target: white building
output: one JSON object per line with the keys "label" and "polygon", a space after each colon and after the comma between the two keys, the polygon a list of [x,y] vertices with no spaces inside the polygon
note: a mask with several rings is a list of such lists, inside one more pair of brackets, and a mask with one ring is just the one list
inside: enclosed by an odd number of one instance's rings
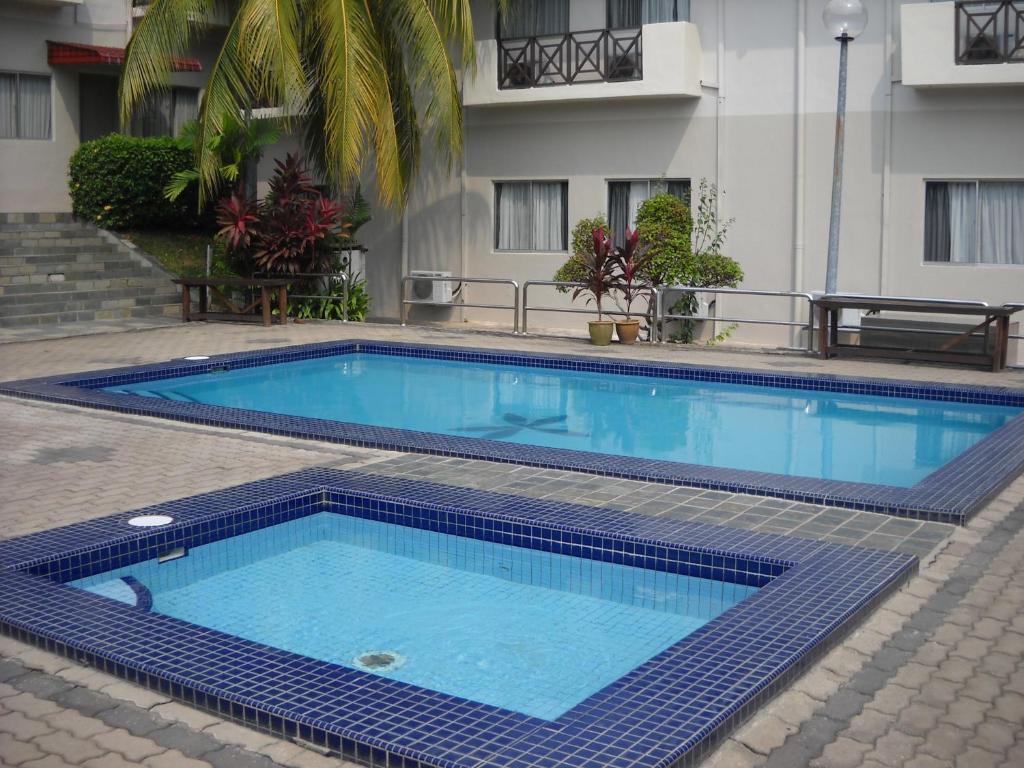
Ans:
{"label": "white building", "polygon": [[[830,195],[839,45],[826,32],[820,17],[826,0],[519,0],[524,13],[500,26],[489,0],[474,3],[478,66],[464,78],[465,151],[452,170],[428,157],[403,223],[380,210],[361,234],[372,248],[367,268],[376,316],[398,316],[400,276],[414,270],[444,270],[470,277],[549,279],[567,256],[568,231],[577,220],[601,211],[620,224],[641,198],[660,187],[679,193],[706,177],[724,191],[719,214],[735,218],[726,249],[746,270],[746,288],[823,290]],[[839,289],[844,291],[1024,302],[1024,0],[922,2],[865,0],[870,17],[866,32],[851,44]],[[66,162],[79,142],[117,128],[116,82],[121,54],[145,2],[128,0],[3,0],[0,4],[0,211],[67,211]],[[135,128],[138,132],[165,132],[193,115],[219,30],[173,75],[173,87]],[[788,319],[798,309],[787,301],[723,298],[717,312]],[[419,318],[511,323],[508,311],[416,308]],[[508,289],[468,284],[460,297],[471,303],[506,303]],[[773,342],[785,340],[776,328],[743,325],[737,339]],[[536,326],[581,328],[579,316],[552,313],[530,319]],[[530,300],[568,306],[568,298],[540,288]]]}
{"label": "white building", "polygon": [[[475,4],[478,68],[464,80],[466,150],[454,172],[427,166],[402,225],[373,224],[369,273],[377,314],[398,314],[398,277],[412,270],[444,270],[471,277],[549,280],[566,257],[567,230],[578,220],[601,211],[618,220],[650,189],[710,179],[724,191],[719,214],[736,218],[725,251],[742,263],[749,288],[811,291],[824,289],[833,159],[839,45],[823,28],[824,0],[524,0],[524,17],[500,30],[490,2]],[[1024,2],[912,2],[865,0],[870,19],[865,33],[851,44],[839,289],[852,292],[1024,302]],[[718,312],[787,319],[794,310],[785,299],[722,298]],[[470,285],[464,288],[469,303],[504,303],[510,299],[505,288]],[[550,327],[583,327],[579,316],[549,313],[530,322]],[[743,325],[738,339],[784,341],[778,329]],[[510,324],[508,311],[464,309],[464,318]],[[568,305],[568,299],[539,287],[530,302]],[[413,316],[458,319],[460,314],[416,307]]]}

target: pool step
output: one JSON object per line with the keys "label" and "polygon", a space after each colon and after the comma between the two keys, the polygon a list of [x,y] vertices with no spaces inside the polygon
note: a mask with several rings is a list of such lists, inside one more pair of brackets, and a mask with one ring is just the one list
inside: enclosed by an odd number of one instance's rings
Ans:
{"label": "pool step", "polygon": [[5,327],[96,320],[176,316],[180,311],[180,291],[171,281],[171,276],[145,254],[92,225],[72,220],[69,214],[20,214],[0,213],[0,326]]}

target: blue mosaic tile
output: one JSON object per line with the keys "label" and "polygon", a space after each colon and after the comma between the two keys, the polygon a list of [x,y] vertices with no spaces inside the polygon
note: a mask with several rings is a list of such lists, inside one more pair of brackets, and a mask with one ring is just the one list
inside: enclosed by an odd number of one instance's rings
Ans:
{"label": "blue mosaic tile", "polygon": [[[633,768],[693,765],[713,744],[828,649],[917,569],[915,557],[729,528],[335,470],[314,468],[233,488],[0,542],[0,630],[191,704],[284,738],[299,738],[373,766],[622,766]],[[626,562],[656,570],[702,574],[761,587],[758,592],[552,721],[542,720],[248,641],[66,586],[60,583],[153,557],[177,546],[192,547],[324,511],[534,549]],[[126,521],[139,513],[170,515],[175,522],[159,530],[131,528]]]}
{"label": "blue mosaic tile", "polygon": [[907,488],[783,475],[594,453],[356,424],[104,392],[105,387],[222,370],[357,353],[413,357],[738,384],[1017,407],[1024,408],[1024,390],[1007,387],[984,387],[845,377],[821,374],[792,374],[624,360],[612,361],[583,357],[350,340],[223,355],[196,362],[177,361],[102,371],[0,383],[2,394],[221,427],[225,427],[388,450],[405,451],[591,473],[613,477],[780,498],[945,523],[962,524],[1024,469],[1024,414],[1017,417],[914,486]]}

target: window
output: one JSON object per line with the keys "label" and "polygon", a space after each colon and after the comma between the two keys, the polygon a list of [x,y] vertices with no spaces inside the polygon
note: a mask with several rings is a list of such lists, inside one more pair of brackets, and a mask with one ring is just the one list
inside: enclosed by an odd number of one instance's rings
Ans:
{"label": "window", "polygon": [[655,195],[667,192],[679,198],[688,204],[690,196],[690,181],[686,179],[655,179],[649,180],[608,181],[609,197],[609,225],[619,246],[624,243],[626,229],[636,227],[636,215],[641,203]]}
{"label": "window", "polygon": [[0,139],[40,139],[47,140],[51,138],[51,88],[49,76],[6,72],[0,72]]}
{"label": "window", "polygon": [[680,21],[690,21],[690,0],[608,0],[608,26],[613,29],[633,28],[652,23]]}
{"label": "window", "polygon": [[568,183],[563,181],[548,182],[535,181],[531,182],[495,182],[495,249],[511,251],[538,251],[563,252],[568,249]]}
{"label": "window", "polygon": [[163,91],[151,95],[135,115],[132,121],[131,131],[134,136],[161,136],[168,135],[177,136],[186,122],[196,119],[198,113],[199,89],[177,87]]}
{"label": "window", "polygon": [[950,181],[946,182],[927,182],[925,192],[925,261],[931,263],[951,263],[1024,265],[1024,181]]}
{"label": "window", "polygon": [[567,33],[569,29],[569,0],[511,0],[507,13],[501,15],[499,32],[501,39],[516,39]]}

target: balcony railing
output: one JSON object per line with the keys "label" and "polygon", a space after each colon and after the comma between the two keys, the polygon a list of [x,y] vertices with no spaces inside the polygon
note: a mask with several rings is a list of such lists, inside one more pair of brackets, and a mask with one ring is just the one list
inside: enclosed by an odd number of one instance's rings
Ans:
{"label": "balcony railing", "polygon": [[601,82],[617,82],[643,79],[642,42],[642,31],[638,29],[626,30],[596,30],[499,41],[498,89],[516,89],[546,86]]}
{"label": "balcony railing", "polygon": [[1024,63],[1024,0],[961,0],[956,3],[956,64],[963,65],[1010,63]]}

